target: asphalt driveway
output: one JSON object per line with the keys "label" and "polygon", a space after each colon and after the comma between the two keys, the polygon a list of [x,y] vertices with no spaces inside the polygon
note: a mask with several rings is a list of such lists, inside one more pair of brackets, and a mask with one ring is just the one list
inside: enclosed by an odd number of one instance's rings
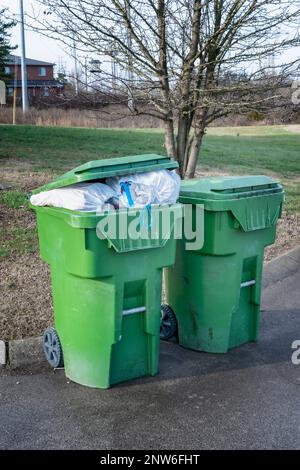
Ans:
{"label": "asphalt driveway", "polygon": [[62,371],[53,371],[46,367],[36,371],[0,372],[0,449],[7,449],[252,449],[300,449],[300,365],[295,365],[291,362],[292,342],[300,338],[300,251],[295,249],[292,253],[268,264],[264,276],[263,307],[260,341],[256,344],[249,344],[233,350],[225,356],[188,351],[173,343],[161,344],[160,372],[157,377],[137,380],[119,385],[107,390],[88,389],[68,381]]}

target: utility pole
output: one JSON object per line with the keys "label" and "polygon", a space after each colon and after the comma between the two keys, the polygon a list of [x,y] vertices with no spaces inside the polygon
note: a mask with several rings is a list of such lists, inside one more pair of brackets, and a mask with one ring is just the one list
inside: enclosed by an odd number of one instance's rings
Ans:
{"label": "utility pole", "polygon": [[88,92],[88,67],[87,58],[85,55],[85,63],[84,67],[85,73],[85,91]]}
{"label": "utility pole", "polygon": [[75,94],[77,95],[79,94],[78,79],[79,81],[78,72],[78,68],[77,53],[75,40],[75,36],[73,33],[73,53],[74,57],[75,73]]}
{"label": "utility pole", "polygon": [[111,52],[111,65],[112,83],[112,88],[113,94],[116,94],[116,80],[117,78],[116,73],[117,75],[116,68],[116,62],[115,58],[116,52],[114,49]]}
{"label": "utility pole", "polygon": [[[90,72],[92,74],[97,74],[96,77],[99,77],[99,74],[101,74],[101,61],[97,59],[91,59],[90,62],[89,61],[91,67]],[[92,84],[92,89],[99,91],[99,90],[101,87],[101,82],[99,83],[99,78],[97,81],[97,78],[95,82],[93,79]],[[98,84],[99,84],[99,88],[98,89]],[[97,85],[97,90],[96,88]]]}
{"label": "utility pole", "polygon": [[21,66],[22,88],[22,105],[23,113],[27,112],[29,108],[28,96],[27,79],[26,59],[25,46],[25,40],[24,21],[23,0],[19,0],[20,12],[20,17],[21,39]]}
{"label": "utility pole", "polygon": [[13,120],[12,124],[15,125],[16,123],[16,111],[17,93],[17,76],[18,70],[17,57],[15,57],[14,74],[14,80],[13,99]]}
{"label": "utility pole", "polygon": [[[128,106],[129,110],[133,111],[134,109],[133,92],[132,88],[133,82],[132,58],[130,52],[132,48],[132,39],[130,31],[127,28],[127,35],[126,33],[127,38],[128,56],[128,70],[127,74],[128,86],[127,84],[128,92]],[[131,10],[129,0],[126,0],[125,5],[128,18],[128,19],[130,23],[131,17]]]}

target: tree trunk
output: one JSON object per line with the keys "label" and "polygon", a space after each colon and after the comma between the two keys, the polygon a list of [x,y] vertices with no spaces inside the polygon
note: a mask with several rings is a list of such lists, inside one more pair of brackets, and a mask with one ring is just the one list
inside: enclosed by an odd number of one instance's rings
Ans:
{"label": "tree trunk", "polygon": [[165,145],[167,152],[168,156],[172,158],[176,158],[175,140],[174,137],[174,129],[173,120],[166,120],[168,121],[164,121],[165,135]]}
{"label": "tree trunk", "polygon": [[186,170],[183,176],[184,176],[185,179],[189,179],[194,177],[197,165],[203,137],[204,133],[205,132],[202,131],[195,133],[194,137],[193,137],[189,154],[187,164]]}
{"label": "tree trunk", "polygon": [[190,121],[188,117],[180,117],[178,121],[177,144],[177,160],[179,164],[179,169],[181,177],[183,177],[185,168],[184,169],[184,164],[187,146],[188,145],[190,129]]}

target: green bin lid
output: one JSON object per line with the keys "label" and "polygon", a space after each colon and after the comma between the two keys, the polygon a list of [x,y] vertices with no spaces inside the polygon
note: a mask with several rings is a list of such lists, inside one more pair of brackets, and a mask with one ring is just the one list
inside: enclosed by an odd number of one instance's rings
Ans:
{"label": "green bin lid", "polygon": [[284,193],[281,185],[277,182],[266,176],[253,176],[217,177],[202,179],[196,179],[183,182],[180,194],[179,202],[184,203],[199,204],[203,204],[206,211],[230,211],[241,228],[246,232],[265,229],[274,226],[280,216]]}
{"label": "green bin lid", "polygon": [[64,174],[54,181],[36,189],[31,193],[35,194],[40,192],[65,187],[77,183],[97,180],[109,177],[118,176],[129,174],[147,172],[155,170],[169,169],[170,170],[178,167],[178,163],[168,157],[154,154],[148,154],[144,155],[127,156],[121,157],[91,161],[79,166]]}
{"label": "green bin lid", "polygon": [[182,198],[182,202],[187,202],[190,198],[194,202],[197,200],[224,201],[244,198],[277,192],[282,192],[282,186],[277,182],[266,176],[262,175],[255,176],[249,175],[251,176],[242,176],[214,177],[208,178],[187,180],[182,182],[180,194],[180,201]]}

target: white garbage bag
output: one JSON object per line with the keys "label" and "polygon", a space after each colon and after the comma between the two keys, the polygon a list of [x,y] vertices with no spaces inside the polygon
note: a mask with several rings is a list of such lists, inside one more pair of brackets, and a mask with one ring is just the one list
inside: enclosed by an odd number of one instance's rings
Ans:
{"label": "white garbage bag", "polygon": [[130,175],[120,178],[116,177],[110,178],[106,180],[107,184],[117,193],[119,202],[119,208],[126,208],[130,207],[141,208],[145,207],[150,204],[151,204],[154,199],[154,191],[152,187],[145,184],[133,182]]}
{"label": "white garbage bag", "polygon": [[140,173],[119,177],[107,178],[106,183],[119,195],[119,207],[129,207],[142,208],[148,205],[164,205],[173,204],[178,200],[180,188],[180,178],[175,171],[165,170],[160,170],[144,173]]}
{"label": "white garbage bag", "polygon": [[153,178],[153,184],[156,191],[156,199],[155,203],[161,205],[168,204],[172,204],[176,203],[179,197],[180,187],[180,178],[176,171],[164,170],[155,172],[151,172],[151,178]]}
{"label": "white garbage bag", "polygon": [[73,210],[88,212],[101,212],[113,208],[113,206],[108,201],[112,198],[116,197],[115,191],[109,186],[105,184],[96,182],[98,183],[78,183],[65,187],[42,192],[31,196],[30,201],[34,206],[51,206]]}

